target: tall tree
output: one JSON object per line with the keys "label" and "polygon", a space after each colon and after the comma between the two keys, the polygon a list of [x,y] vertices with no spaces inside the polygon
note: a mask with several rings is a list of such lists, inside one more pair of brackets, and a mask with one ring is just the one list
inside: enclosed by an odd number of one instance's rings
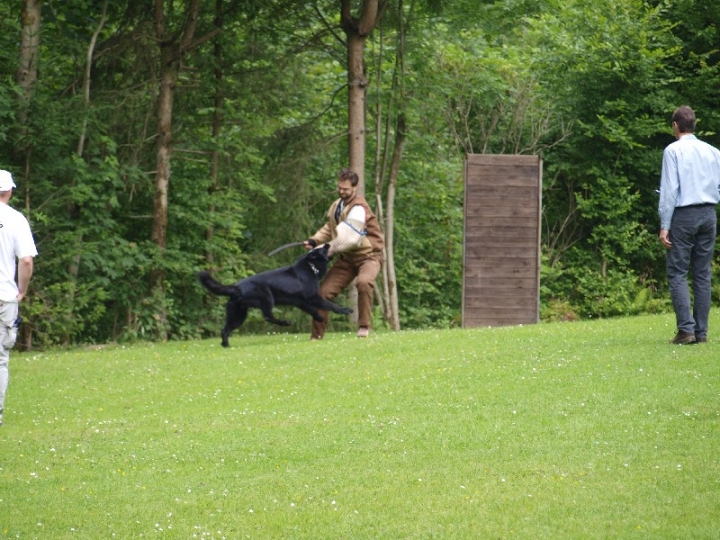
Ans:
{"label": "tall tree", "polygon": [[38,76],[38,63],[40,40],[41,10],[42,0],[24,0],[21,19],[22,25],[18,68],[16,78],[21,91],[19,97],[18,118],[21,131],[16,151],[25,160],[25,176],[29,178],[29,170],[30,148],[27,139],[28,113]]}
{"label": "tall tree", "polygon": [[[160,81],[157,118],[157,146],[152,234],[151,238],[162,254],[167,247],[168,209],[168,196],[171,172],[170,165],[171,160],[173,100],[183,58],[188,52],[216,34],[220,29],[216,29],[195,41],[195,36],[200,9],[200,0],[190,0],[184,15],[184,20],[175,29],[170,26],[166,12],[166,0],[155,0],[154,7],[155,35],[160,49]],[[153,290],[161,296],[164,287],[165,269],[160,266],[153,271],[152,278]],[[161,302],[159,309],[160,328],[164,328],[167,315]],[[166,332],[160,330],[160,338],[166,338]]]}
{"label": "tall tree", "polygon": [[[223,68],[223,52],[222,43],[217,35],[213,44],[214,68],[214,83],[213,114],[211,130],[212,138],[216,144],[212,151],[210,176],[211,180],[210,192],[217,191],[218,183],[219,153],[218,149],[223,120],[222,115],[224,96],[222,87],[224,75]],[[215,0],[215,17],[214,22],[216,29],[221,30],[223,25],[223,0]],[[206,230],[206,239],[211,242],[214,232],[214,227],[211,219]],[[209,249],[205,255],[208,266],[212,268],[215,256]],[[208,210],[211,216],[215,213],[215,205],[211,202]]]}
{"label": "tall tree", "polygon": [[341,26],[347,37],[348,99],[348,137],[349,167],[358,174],[360,180],[358,190],[360,194],[364,195],[366,119],[366,100],[368,79],[365,67],[364,54],[365,42],[381,18],[388,4],[388,0],[362,0],[359,9],[357,16],[353,15],[353,0],[341,0]]}
{"label": "tall tree", "polygon": [[[87,138],[88,120],[87,116],[91,98],[91,76],[95,51],[99,36],[107,20],[108,0],[103,0],[102,7],[102,12],[96,27],[93,31],[86,53],[85,66],[82,84],[82,100],[85,111],[77,144],[76,153],[78,159],[83,159]],[[72,319],[74,315],[75,298],[77,289],[77,281],[82,251],[83,235],[82,229],[78,227],[74,253],[68,268],[69,281],[67,299],[67,319]],[[73,201],[68,204],[69,219],[74,221],[80,210],[79,205]],[[62,339],[63,345],[70,344],[70,331]],[[77,181],[74,175],[70,182],[71,189],[75,187]],[[69,330],[73,325],[68,325]]]}
{"label": "tall tree", "polygon": [[[23,0],[21,20],[21,32],[19,57],[16,79],[20,88],[17,118],[20,130],[12,150],[15,160],[22,163],[22,174],[24,178],[25,207],[28,214],[31,206],[29,185],[31,176],[30,171],[32,148],[29,124],[30,120],[29,115],[35,88],[38,77],[38,62],[40,42],[41,14],[42,0]],[[32,333],[24,330],[23,340],[26,349],[30,349],[32,342]]]}
{"label": "tall tree", "polygon": [[[376,124],[375,192],[377,203],[378,218],[383,222],[385,238],[383,273],[383,288],[384,294],[381,299],[384,317],[393,330],[400,330],[400,321],[398,291],[396,274],[394,236],[395,228],[395,199],[401,162],[406,140],[407,127],[405,78],[406,74],[405,53],[406,33],[414,12],[415,1],[411,0],[407,15],[403,0],[398,0],[396,17],[395,42],[391,49],[395,51],[391,87],[385,104],[381,98],[382,93],[382,79],[384,54],[383,33],[380,34],[376,79],[377,85]],[[383,193],[385,193],[385,203],[383,204]]]}

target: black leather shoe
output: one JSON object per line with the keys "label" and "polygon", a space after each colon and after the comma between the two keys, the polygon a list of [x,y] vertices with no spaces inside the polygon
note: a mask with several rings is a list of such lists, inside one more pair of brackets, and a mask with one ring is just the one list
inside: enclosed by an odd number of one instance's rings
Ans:
{"label": "black leather shoe", "polygon": [[708,341],[707,336],[697,336],[696,334],[696,343],[705,343]]}
{"label": "black leather shoe", "polygon": [[669,343],[679,345],[692,344],[696,344],[696,336],[692,333],[678,332],[675,336]]}

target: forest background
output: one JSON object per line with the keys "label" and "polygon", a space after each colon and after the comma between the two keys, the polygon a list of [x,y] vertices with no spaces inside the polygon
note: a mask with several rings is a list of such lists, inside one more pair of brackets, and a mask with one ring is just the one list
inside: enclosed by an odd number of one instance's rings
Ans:
{"label": "forest background", "polygon": [[[348,165],[361,169],[362,188],[386,228],[389,264],[378,284],[378,318],[392,328],[452,327],[460,323],[462,271],[463,165],[466,153],[539,154],[543,160],[541,316],[544,320],[569,320],[668,311],[663,250],[658,241],[657,198],[662,150],[673,140],[669,115],[683,103],[697,110],[699,138],[720,146],[720,3],[701,0],[223,0],[49,0],[14,0],[0,4],[0,166],[13,172],[17,186],[11,203],[29,218],[39,251],[29,295],[22,305],[22,344],[24,348],[139,339],[190,339],[217,334],[223,306],[198,286],[195,272],[206,267],[226,282],[291,261],[301,253],[290,249],[270,259],[266,253],[281,245],[306,238],[322,224],[335,192],[336,171]],[[720,270],[716,262],[714,300],[720,299]],[[307,315],[297,314],[298,329],[308,325]],[[360,128],[361,146],[352,132]]]}

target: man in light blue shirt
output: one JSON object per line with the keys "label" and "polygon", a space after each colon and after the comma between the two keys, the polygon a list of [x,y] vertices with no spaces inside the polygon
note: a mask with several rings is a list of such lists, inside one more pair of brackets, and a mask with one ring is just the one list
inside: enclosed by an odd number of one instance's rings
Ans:
{"label": "man in light blue shirt", "polygon": [[[695,115],[690,107],[682,106],[672,114],[672,126],[676,141],[665,148],[663,156],[659,205],[660,229],[659,240],[667,249],[667,271],[670,294],[676,316],[677,332],[671,343],[676,344],[689,344],[707,341],[708,321],[711,302],[711,268],[717,228],[716,204],[720,201],[720,150],[694,137]],[[687,276],[692,267],[694,307],[691,303]]]}

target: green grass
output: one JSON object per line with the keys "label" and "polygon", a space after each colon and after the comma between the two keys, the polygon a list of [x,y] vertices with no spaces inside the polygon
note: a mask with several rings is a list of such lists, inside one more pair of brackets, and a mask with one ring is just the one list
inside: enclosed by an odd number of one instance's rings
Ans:
{"label": "green grass", "polygon": [[381,333],[362,341],[349,334],[330,334],[321,342],[309,342],[306,335],[234,336],[229,351],[219,347],[219,340],[109,347],[61,352],[13,354],[4,428],[0,428],[0,538],[45,539],[163,538],[352,539],[707,539],[720,537],[720,314],[712,311],[710,343],[694,346],[670,346],[674,325],[672,315],[487,329]]}

